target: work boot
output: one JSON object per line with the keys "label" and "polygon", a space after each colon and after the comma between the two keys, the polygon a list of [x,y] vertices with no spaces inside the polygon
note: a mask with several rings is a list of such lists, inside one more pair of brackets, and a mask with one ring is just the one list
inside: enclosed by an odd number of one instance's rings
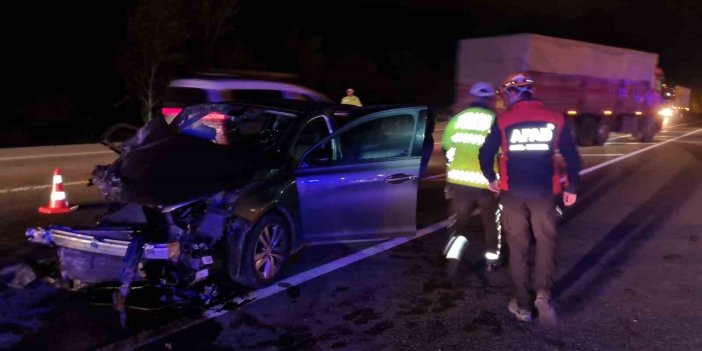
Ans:
{"label": "work boot", "polygon": [[502,265],[502,263],[498,260],[486,260],[485,263],[485,270],[489,272],[493,272],[498,270]]}
{"label": "work boot", "polygon": [[509,303],[508,308],[509,311],[520,321],[526,322],[530,322],[532,319],[532,314],[530,310],[524,309],[519,308],[516,298],[512,298]]}
{"label": "work boot", "polygon": [[540,322],[548,326],[553,326],[557,325],[557,316],[551,300],[550,293],[540,291],[537,294],[534,304],[538,312],[538,318]]}
{"label": "work boot", "polygon": [[446,260],[446,264],[444,272],[447,279],[452,280],[458,268],[462,255],[466,248],[469,244],[468,240],[466,236],[460,235],[454,235],[450,239],[445,248],[443,253]]}
{"label": "work boot", "polygon": [[496,254],[491,252],[487,252],[486,254],[485,252],[485,270],[488,271],[496,271],[502,264],[501,260],[499,259],[499,255]]}

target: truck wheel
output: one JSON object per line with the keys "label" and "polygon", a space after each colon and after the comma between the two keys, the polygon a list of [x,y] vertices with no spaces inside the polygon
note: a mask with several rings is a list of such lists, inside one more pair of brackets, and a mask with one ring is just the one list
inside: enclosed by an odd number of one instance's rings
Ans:
{"label": "truck wheel", "polygon": [[652,141],[655,134],[655,128],[656,130],[655,122],[650,118],[646,117],[639,120],[636,130],[632,135],[634,138],[640,142],[648,142]]}
{"label": "truck wheel", "polygon": [[230,272],[240,264],[240,275],[233,277],[233,281],[248,287],[255,288],[269,285],[277,280],[283,271],[288,261],[291,245],[291,238],[287,223],[281,216],[273,213],[268,213],[261,218],[251,230],[241,234],[246,235],[240,257],[240,262],[231,262],[237,260],[236,255],[228,255]]}
{"label": "truck wheel", "polygon": [[610,132],[610,128],[608,124],[602,123],[599,127],[595,144],[598,145],[604,145],[607,141],[609,138]]}
{"label": "truck wheel", "polygon": [[578,126],[576,132],[576,141],[579,146],[587,147],[593,145],[597,140],[597,136],[599,127],[599,123],[593,118],[585,118]]}

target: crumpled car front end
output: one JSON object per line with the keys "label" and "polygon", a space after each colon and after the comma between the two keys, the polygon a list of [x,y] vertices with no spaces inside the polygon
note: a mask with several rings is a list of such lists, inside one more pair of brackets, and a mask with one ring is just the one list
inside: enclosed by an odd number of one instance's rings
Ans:
{"label": "crumpled car front end", "polygon": [[[29,241],[56,247],[60,260],[62,278],[83,283],[120,282],[123,294],[133,281],[145,279],[155,283],[186,289],[207,279],[226,264],[226,231],[234,220],[233,209],[242,193],[281,166],[279,137],[291,122],[290,118],[274,123],[281,130],[263,129],[270,117],[258,119],[257,114],[247,115],[250,107],[238,105],[209,104],[188,107],[169,125],[162,119],[154,119],[138,130],[135,136],[112,149],[121,154],[113,164],[96,166],[90,183],[98,187],[107,204],[107,213],[91,228],[54,226],[27,229],[26,236]],[[212,124],[212,120],[233,122],[233,137],[220,130],[208,134],[208,127],[202,121]]]}
{"label": "crumpled car front end", "polygon": [[[87,284],[106,282],[119,282],[123,261],[133,237],[139,230],[128,227],[116,227],[85,229],[78,229],[62,226],[51,226],[47,228],[29,228],[25,235],[30,242],[51,245],[57,247],[58,254],[61,265],[61,276],[65,279],[79,281]],[[166,260],[172,257],[177,249],[177,243],[148,243],[143,246],[143,259],[150,260]],[[137,276],[140,280],[144,278],[143,272]]]}

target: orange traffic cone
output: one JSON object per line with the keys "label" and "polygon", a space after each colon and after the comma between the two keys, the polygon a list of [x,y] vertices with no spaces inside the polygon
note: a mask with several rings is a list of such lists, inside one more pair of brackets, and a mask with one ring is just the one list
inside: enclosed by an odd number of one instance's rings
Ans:
{"label": "orange traffic cone", "polygon": [[63,180],[59,168],[55,168],[54,172],[53,179],[52,191],[50,197],[50,201],[48,205],[39,208],[39,212],[45,214],[58,214],[70,212],[76,209],[78,206],[70,207],[69,206],[66,195],[63,188]]}

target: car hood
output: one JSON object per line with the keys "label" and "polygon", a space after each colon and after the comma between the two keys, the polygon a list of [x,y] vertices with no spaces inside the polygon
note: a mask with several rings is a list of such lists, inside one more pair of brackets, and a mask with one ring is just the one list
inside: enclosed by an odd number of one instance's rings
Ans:
{"label": "car hood", "polygon": [[151,122],[141,129],[135,137],[124,143],[125,147],[119,158],[110,165],[96,167],[92,180],[101,190],[108,202],[135,203],[146,205],[168,205],[225,190],[236,189],[282,165],[281,155],[264,152],[246,145],[218,145],[206,140],[178,133],[176,129],[163,122]]}

